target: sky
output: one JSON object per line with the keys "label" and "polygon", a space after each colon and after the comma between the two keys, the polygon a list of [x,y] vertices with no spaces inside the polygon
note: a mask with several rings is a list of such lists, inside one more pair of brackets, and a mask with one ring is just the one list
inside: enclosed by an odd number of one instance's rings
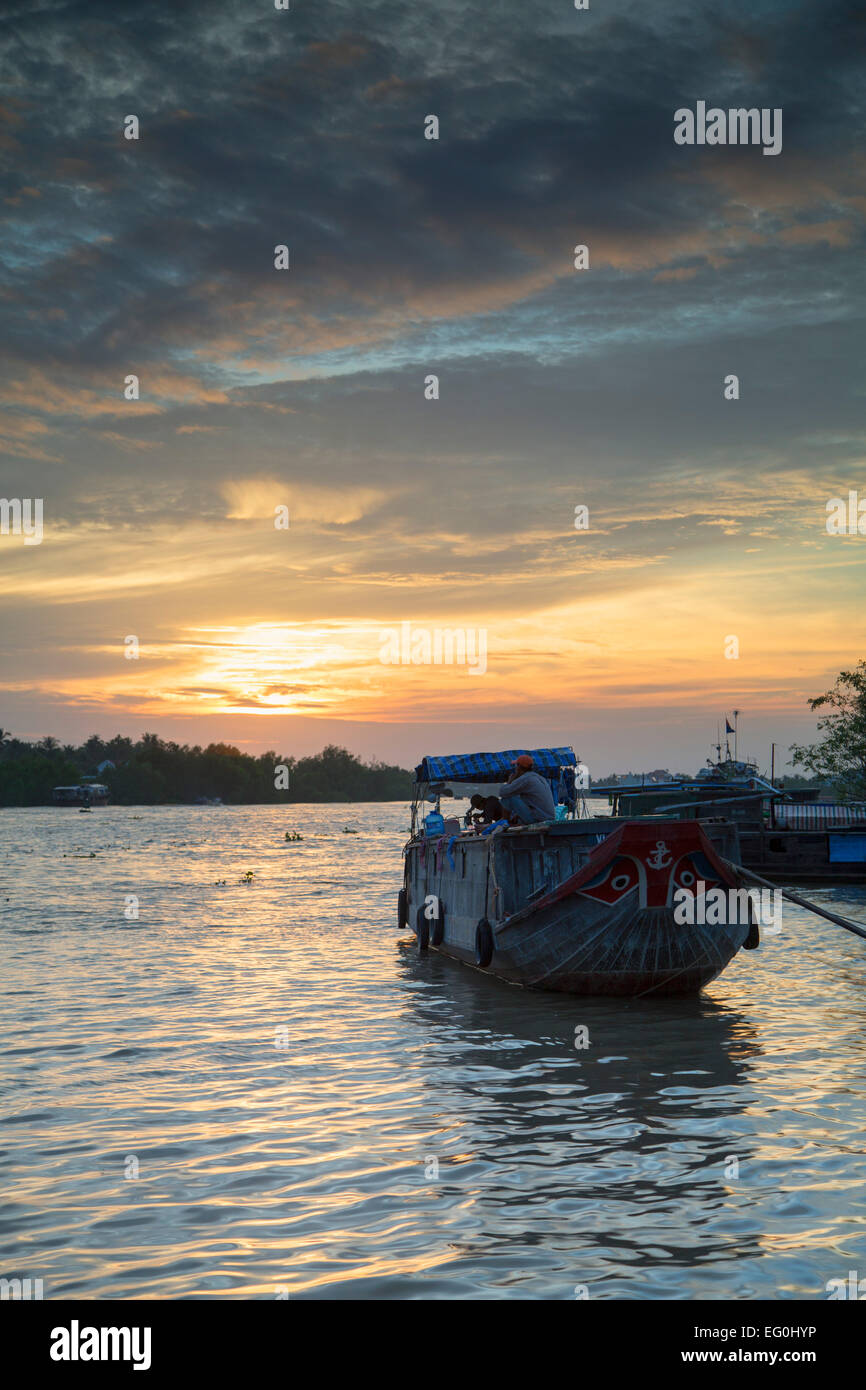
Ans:
{"label": "sky", "polygon": [[[863,614],[866,536],[827,534],[827,501],[866,489],[863,361],[864,217],[864,15],[851,3],[592,0],[587,11],[562,0],[419,4],[249,0],[119,2],[6,0],[0,25],[0,395],[0,497],[43,501],[42,543],[0,533],[0,723],[19,738],[156,733],[185,742],[231,741],[247,751],[315,752],[330,741],[408,767],[425,754],[570,743],[592,771],[702,765],[724,712],[740,708],[741,757],[814,736],[809,701],[866,654]],[[674,112],[707,105],[782,110],[784,147],[676,144]],[[475,661],[416,661],[445,629]],[[575,246],[588,247],[588,268],[575,269]]]}

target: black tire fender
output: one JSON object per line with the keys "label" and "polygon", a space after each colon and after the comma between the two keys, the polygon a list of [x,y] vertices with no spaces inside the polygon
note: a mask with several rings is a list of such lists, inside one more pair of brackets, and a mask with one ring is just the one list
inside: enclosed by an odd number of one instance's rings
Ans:
{"label": "black tire fender", "polygon": [[408,924],[408,911],[407,896],[405,888],[401,888],[398,895],[398,904],[397,908],[398,924],[398,930],[403,930]]}
{"label": "black tire fender", "polygon": [[439,899],[438,904],[438,915],[431,920],[429,940],[431,945],[438,947],[443,942],[445,927],[445,906]]}
{"label": "black tire fender", "polygon": [[492,927],[486,918],[482,918],[477,925],[475,935],[475,957],[476,963],[480,968],[487,969],[491,963],[494,954],[495,944]]}
{"label": "black tire fender", "polygon": [[416,918],[416,926],[415,930],[419,952],[424,952],[428,949],[429,941],[429,921],[425,915],[424,905],[422,905],[417,909]]}

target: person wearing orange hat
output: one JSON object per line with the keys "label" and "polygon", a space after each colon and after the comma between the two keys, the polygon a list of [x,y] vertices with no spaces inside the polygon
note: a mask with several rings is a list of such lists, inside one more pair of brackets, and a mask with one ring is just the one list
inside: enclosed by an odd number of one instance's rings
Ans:
{"label": "person wearing orange hat", "polygon": [[513,771],[507,783],[500,787],[498,795],[506,811],[520,823],[531,824],[555,820],[556,810],[553,795],[549,783],[534,770],[534,761],[529,754],[521,754],[512,763]]}

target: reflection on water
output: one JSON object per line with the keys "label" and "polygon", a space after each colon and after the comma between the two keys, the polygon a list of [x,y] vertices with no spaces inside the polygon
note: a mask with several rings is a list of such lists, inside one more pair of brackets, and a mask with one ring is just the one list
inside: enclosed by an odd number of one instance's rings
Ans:
{"label": "reflection on water", "polygon": [[[390,805],[276,808],[104,808],[86,817],[67,809],[0,811],[4,885],[0,893],[5,1039],[0,1126],[0,1276],[43,1278],[46,1297],[158,1297],[573,1298],[581,1286],[598,1298],[826,1298],[826,1281],[866,1269],[863,1131],[866,944],[787,905],[781,935],[735,961],[700,999],[624,1001],[527,994],[434,953],[422,958],[394,922],[406,808]],[[812,894],[866,920],[866,892],[849,888]],[[139,899],[138,918],[123,915],[131,894]],[[300,829],[304,841],[285,844],[285,830]]]}

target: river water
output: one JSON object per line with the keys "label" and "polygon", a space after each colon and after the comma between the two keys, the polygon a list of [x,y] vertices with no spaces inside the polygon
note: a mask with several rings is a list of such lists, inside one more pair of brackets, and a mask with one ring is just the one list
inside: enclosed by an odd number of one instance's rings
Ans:
{"label": "river water", "polygon": [[[787,904],[781,933],[737,959],[701,997],[691,1000],[592,1000],[521,992],[432,952],[422,958],[395,920],[407,809],[392,805],[53,809],[0,810],[3,1059],[0,1130],[0,1277],[42,1279],[45,1298],[231,1298],[828,1299],[827,1281],[866,1273],[864,1098],[866,1091],[866,943]],[[811,897],[866,920],[866,890],[813,890]],[[578,1026],[589,1028],[590,1047],[575,1050]]]}

